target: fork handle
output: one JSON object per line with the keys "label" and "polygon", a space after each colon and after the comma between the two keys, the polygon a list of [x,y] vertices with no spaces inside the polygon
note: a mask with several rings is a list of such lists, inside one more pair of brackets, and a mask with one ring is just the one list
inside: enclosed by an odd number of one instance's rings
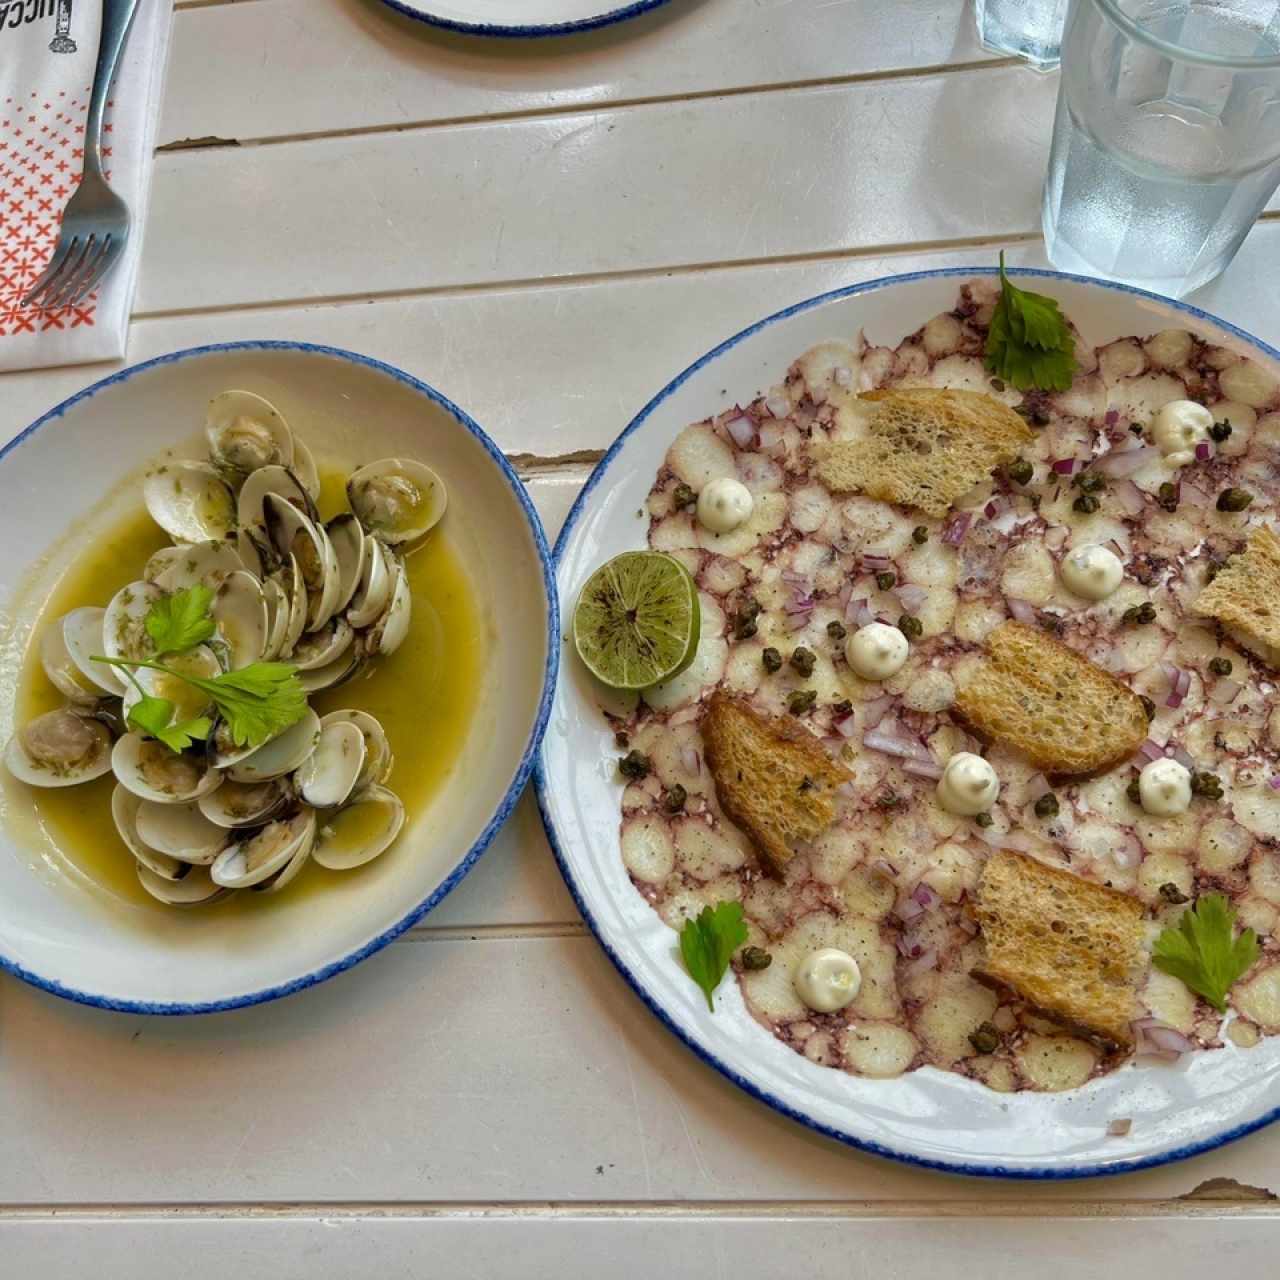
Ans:
{"label": "fork handle", "polygon": [[103,10],[100,42],[85,131],[84,163],[85,171],[101,174],[101,145],[104,109],[108,95],[139,0],[102,0]]}

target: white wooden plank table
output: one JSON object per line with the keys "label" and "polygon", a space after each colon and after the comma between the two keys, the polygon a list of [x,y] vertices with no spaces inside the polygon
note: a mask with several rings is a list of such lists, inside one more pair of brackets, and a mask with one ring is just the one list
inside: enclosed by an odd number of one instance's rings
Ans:
{"label": "white wooden plank table", "polygon": [[[1044,263],[1037,207],[1056,84],[980,49],[959,0],[679,0],[632,23],[560,42],[488,42],[430,31],[369,0],[180,0],[129,359],[205,342],[264,337],[315,340],[375,354],[434,383],[474,414],[516,460],[553,535],[596,456],[656,388],[719,339],[766,313],[828,288],[920,267],[989,263],[1003,246],[1014,263]],[[416,929],[356,970],[283,1002],[198,1020],[149,1020],[75,1007],[6,979],[0,989],[0,1275],[52,1277],[278,1276],[671,1276],[935,1276],[962,1266],[998,1280],[1034,1268],[1047,1279],[1120,1264],[1137,1280],[1218,1269],[1273,1268],[1280,1223],[1280,1133],[1264,1132],[1195,1161],[1112,1180],[1041,1185],[957,1180],[862,1156],[814,1136],[737,1093],[664,1032],[620,981],[575,914],[528,797],[469,879]],[[1230,270],[1195,300],[1274,342],[1280,334],[1280,215],[1267,215]],[[0,439],[107,370],[82,367],[0,377]]]}

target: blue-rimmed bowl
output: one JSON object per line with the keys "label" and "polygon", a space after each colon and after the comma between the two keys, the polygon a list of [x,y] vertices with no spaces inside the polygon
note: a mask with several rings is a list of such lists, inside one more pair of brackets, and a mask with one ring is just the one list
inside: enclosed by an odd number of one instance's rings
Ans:
{"label": "blue-rimmed bowl", "polygon": [[6,549],[0,569],[0,666],[7,695],[0,711],[0,737],[12,732],[14,680],[31,638],[33,618],[60,576],[104,529],[141,503],[138,481],[143,468],[167,450],[200,454],[204,406],[216,392],[238,386],[270,398],[321,460],[408,456],[426,459],[444,480],[451,500],[442,532],[465,564],[482,621],[485,653],[482,685],[460,759],[424,812],[412,814],[396,849],[324,892],[280,896],[269,911],[160,913],[126,906],[77,880],[49,852],[29,819],[30,801],[6,784],[0,845],[0,967],[56,994],[105,1008],[168,1014],[207,1012],[265,1001],[313,985],[371,955],[425,915],[463,878],[508,816],[524,786],[552,704],[560,643],[558,605],[545,537],[522,484],[496,445],[470,417],[433,388],[385,364],[350,352],[300,343],[252,342],[191,349],[156,359],[106,378],[52,410],[0,451],[0,540]]}
{"label": "blue-rimmed bowl", "polygon": [[[1280,1035],[1244,1050],[1228,1042],[1219,1050],[1188,1055],[1176,1067],[1130,1064],[1071,1092],[1000,1094],[961,1076],[927,1067],[886,1081],[857,1077],[812,1063],[777,1040],[752,1019],[733,980],[720,984],[714,1014],[681,967],[675,936],[632,885],[620,857],[617,752],[589,676],[573,659],[566,662],[535,777],[544,823],[568,887],[607,954],[649,1009],[697,1054],[751,1096],[819,1132],[860,1149],[930,1168],[984,1177],[1074,1178],[1129,1171],[1195,1155],[1259,1128],[1280,1117]],[[869,343],[894,346],[933,316],[954,307],[962,280],[993,272],[979,268],[920,273],[877,280],[810,299],[768,317],[715,347],[659,391],[613,443],[577,500],[556,543],[557,582],[567,617],[589,573],[611,556],[643,545],[646,524],[636,519],[671,442],[682,428],[780,383],[791,361],[818,343],[865,333]],[[1057,298],[1090,344],[1180,327],[1248,356],[1280,379],[1280,351],[1193,307],[1130,288],[1052,272],[1019,271],[1020,284]],[[1123,1137],[1107,1134],[1112,1120],[1131,1121]]]}
{"label": "blue-rimmed bowl", "polygon": [[627,0],[623,4],[612,0],[383,0],[391,7],[410,17],[434,26],[479,36],[514,38],[532,38],[574,34],[597,29],[630,19],[666,4],[670,0]]}

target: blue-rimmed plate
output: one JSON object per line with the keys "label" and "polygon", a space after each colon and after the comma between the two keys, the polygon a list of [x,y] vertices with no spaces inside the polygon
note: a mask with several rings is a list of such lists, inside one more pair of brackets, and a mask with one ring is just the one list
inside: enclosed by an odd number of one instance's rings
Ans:
{"label": "blue-rimmed plate", "polygon": [[[927,1067],[890,1080],[864,1079],[812,1063],[779,1042],[750,1017],[736,982],[721,983],[714,1015],[680,965],[675,935],[632,886],[620,856],[616,748],[599,708],[598,692],[578,661],[567,660],[535,776],[544,822],[569,888],[608,955],[647,1006],[697,1054],[752,1096],[820,1132],[861,1149],[932,1168],[984,1176],[1066,1178],[1122,1172],[1195,1155],[1258,1128],[1280,1116],[1280,1036],[1246,1050],[1234,1046],[1186,1056],[1177,1066],[1127,1066],[1070,1092],[1000,1094],[957,1075]],[[556,546],[557,578],[566,621],[587,576],[605,559],[643,544],[647,525],[637,518],[669,445],[682,428],[780,383],[791,361],[820,342],[866,333],[869,342],[893,346],[936,314],[953,308],[962,279],[981,273],[958,269],[885,279],[818,297],[771,316],[714,348],[663,388],[626,428],[598,466],[569,516]],[[1249,356],[1280,377],[1280,352],[1192,307],[1119,286],[1048,272],[1024,272],[1030,287],[1055,296],[1091,344],[1183,327]],[[1131,1119],[1127,1135],[1109,1136],[1109,1121]]]}
{"label": "blue-rimmed plate", "polygon": [[412,813],[393,852],[317,892],[278,895],[269,910],[161,912],[128,907],[83,882],[51,856],[28,820],[30,801],[11,781],[0,794],[0,966],[41,987],[93,1005],[149,1013],[196,1013],[260,1002],[312,985],[364,959],[416,922],[461,880],[507,817],[525,784],[550,709],[559,649],[557,600],[545,538],[527,494],[499,449],[470,417],[431,387],[377,361],[340,350],[302,344],[255,342],[194,349],[159,358],[103,380],[49,412],[0,452],[0,536],[6,549],[0,571],[2,700],[0,738],[12,732],[14,681],[32,638],[32,619],[60,577],[124,511],[138,508],[140,471],[167,450],[201,454],[204,405],[225,388],[248,388],[270,399],[318,457],[347,463],[385,456],[422,457],[441,475],[449,494],[449,510],[440,530],[467,571],[481,621],[486,664],[472,720],[453,771],[422,812]]}
{"label": "blue-rimmed plate", "polygon": [[383,0],[387,4],[412,18],[437,26],[470,34],[495,37],[522,38],[564,35],[592,30],[633,18],[665,4],[669,0],[630,0],[622,4],[614,0]]}

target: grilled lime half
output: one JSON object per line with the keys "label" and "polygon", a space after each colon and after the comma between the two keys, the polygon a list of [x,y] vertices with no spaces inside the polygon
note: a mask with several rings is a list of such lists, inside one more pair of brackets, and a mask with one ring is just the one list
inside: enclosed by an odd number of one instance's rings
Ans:
{"label": "grilled lime half", "polygon": [[672,678],[687,668],[696,654],[700,632],[700,611],[696,585],[685,567],[671,556],[652,550],[623,553],[596,569],[583,588],[573,615],[573,635],[578,654],[592,673],[610,688],[639,691]]}

